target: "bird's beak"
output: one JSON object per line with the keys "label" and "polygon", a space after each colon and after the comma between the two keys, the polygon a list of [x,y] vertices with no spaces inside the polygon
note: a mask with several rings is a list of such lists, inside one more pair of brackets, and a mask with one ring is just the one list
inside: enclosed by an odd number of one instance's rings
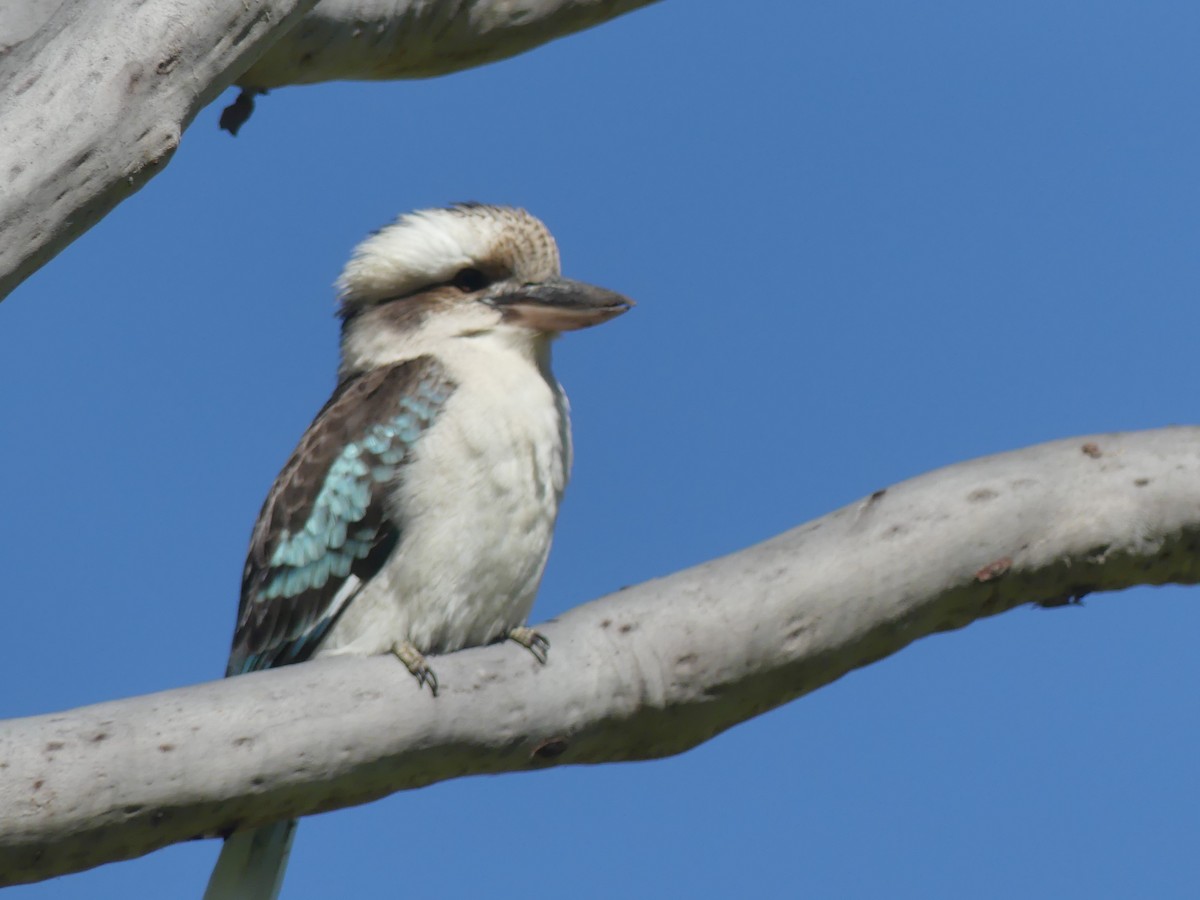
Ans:
{"label": "bird's beak", "polygon": [[549,332],[561,332],[585,328],[605,322],[627,311],[634,305],[632,301],[617,293],[581,282],[558,278],[535,284],[522,286],[491,298],[487,302],[504,312],[505,318],[536,331]]}

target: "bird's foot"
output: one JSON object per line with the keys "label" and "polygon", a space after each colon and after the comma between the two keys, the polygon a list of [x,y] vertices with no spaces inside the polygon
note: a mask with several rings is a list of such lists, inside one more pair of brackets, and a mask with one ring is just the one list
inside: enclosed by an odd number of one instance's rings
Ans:
{"label": "bird's foot", "polygon": [[529,650],[542,665],[546,663],[550,644],[547,638],[539,632],[529,626],[515,626],[508,631],[506,637]]}
{"label": "bird's foot", "polygon": [[420,687],[429,686],[433,696],[436,697],[438,693],[438,678],[424,657],[417,648],[407,641],[396,642],[390,650],[407,668],[412,675],[416,678]]}

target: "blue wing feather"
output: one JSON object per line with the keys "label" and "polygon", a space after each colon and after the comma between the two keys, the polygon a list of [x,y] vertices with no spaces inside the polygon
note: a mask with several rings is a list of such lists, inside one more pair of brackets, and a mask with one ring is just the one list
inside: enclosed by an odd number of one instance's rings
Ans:
{"label": "blue wing feather", "polygon": [[419,437],[434,421],[455,387],[435,358],[421,357],[391,367],[364,373],[341,384],[310,426],[267,497],[254,530],[244,576],[239,616],[227,672],[234,674],[302,661],[311,655],[354,593],[350,590],[369,581],[399,544],[399,529],[387,516],[383,498],[400,477]]}

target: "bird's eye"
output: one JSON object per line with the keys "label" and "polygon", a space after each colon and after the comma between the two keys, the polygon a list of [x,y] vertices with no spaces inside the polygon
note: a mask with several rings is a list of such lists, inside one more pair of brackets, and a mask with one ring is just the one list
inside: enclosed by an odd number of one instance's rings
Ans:
{"label": "bird's eye", "polygon": [[476,268],[468,267],[457,272],[452,281],[453,285],[461,291],[465,293],[481,290],[489,284],[489,280],[483,272]]}

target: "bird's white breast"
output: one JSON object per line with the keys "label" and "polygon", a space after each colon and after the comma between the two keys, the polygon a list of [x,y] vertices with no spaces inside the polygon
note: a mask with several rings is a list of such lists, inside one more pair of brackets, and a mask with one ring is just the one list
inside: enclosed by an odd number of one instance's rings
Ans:
{"label": "bird's white breast", "polygon": [[438,356],[458,386],[428,431],[421,436],[412,459],[389,499],[389,515],[400,525],[401,541],[382,571],[353,600],[325,640],[317,655],[348,652],[369,654],[387,652],[396,641],[408,641],[423,652],[447,652],[496,640],[528,617],[548,555],[559,504],[570,467],[570,438],[566,398],[548,368],[548,346],[543,361],[513,350],[503,333],[459,341]]}

